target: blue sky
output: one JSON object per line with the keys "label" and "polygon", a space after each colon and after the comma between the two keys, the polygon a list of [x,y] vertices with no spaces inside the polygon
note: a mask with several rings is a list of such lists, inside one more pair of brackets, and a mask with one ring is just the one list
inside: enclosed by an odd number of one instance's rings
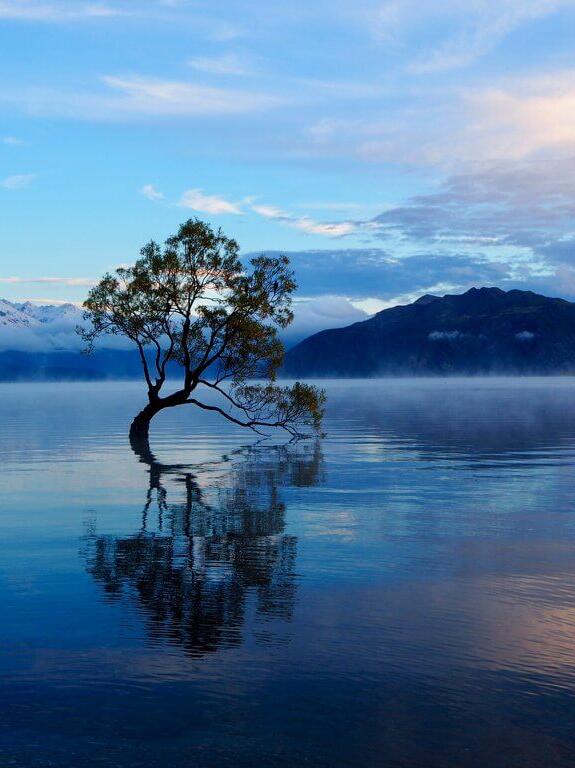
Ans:
{"label": "blue sky", "polygon": [[200,216],[238,239],[244,252],[281,251],[291,254],[299,283],[299,324],[311,328],[339,324],[427,292],[456,292],[477,285],[527,288],[575,299],[575,52],[575,0],[351,0],[275,3],[258,0],[107,0],[0,0],[0,296],[13,300],[80,301],[100,274],[136,257],[140,246],[152,237],[163,241],[187,216]]}

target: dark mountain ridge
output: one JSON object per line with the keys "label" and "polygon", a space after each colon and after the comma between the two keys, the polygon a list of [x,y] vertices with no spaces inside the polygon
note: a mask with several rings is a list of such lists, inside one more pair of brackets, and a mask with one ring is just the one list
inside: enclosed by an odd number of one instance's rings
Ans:
{"label": "dark mountain ridge", "polygon": [[287,353],[284,369],[285,376],[325,377],[330,376],[359,377],[389,375],[562,374],[575,373],[575,303],[558,298],[549,298],[530,291],[513,290],[505,291],[498,288],[472,288],[464,294],[439,296],[424,295],[412,304],[393,307],[382,311],[367,320],[339,329],[322,331],[306,339]]}

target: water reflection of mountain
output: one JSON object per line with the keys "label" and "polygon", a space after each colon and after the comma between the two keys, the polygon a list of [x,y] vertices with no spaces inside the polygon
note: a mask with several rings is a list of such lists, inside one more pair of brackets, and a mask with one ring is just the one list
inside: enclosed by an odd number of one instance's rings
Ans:
{"label": "water reflection of mountain", "polygon": [[151,639],[155,641],[166,639],[182,646],[192,655],[198,656],[241,643],[249,605],[254,605],[255,621],[286,620],[291,618],[296,595],[296,537],[285,533],[285,504],[280,490],[286,486],[309,486],[318,483],[322,456],[317,444],[300,444],[253,449],[230,462],[232,468],[213,486],[203,490],[192,473],[179,466],[160,464],[149,456],[149,486],[142,514],[140,530],[129,536],[88,535],[82,547],[88,571],[112,601],[134,600],[145,616]]}

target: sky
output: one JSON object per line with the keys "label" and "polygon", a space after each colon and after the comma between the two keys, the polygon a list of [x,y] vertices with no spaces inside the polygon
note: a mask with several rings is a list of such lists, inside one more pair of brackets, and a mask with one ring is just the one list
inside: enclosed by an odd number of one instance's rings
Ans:
{"label": "sky", "polygon": [[0,296],[12,301],[81,302],[92,284],[105,272],[136,259],[141,246],[152,238],[163,242],[187,217],[198,216],[237,239],[244,254],[278,251],[290,255],[299,285],[296,316],[300,331],[346,324],[393,304],[406,303],[425,293],[454,293],[481,285],[528,289],[575,300],[575,0],[292,0],[288,4],[257,0],[0,0]]}

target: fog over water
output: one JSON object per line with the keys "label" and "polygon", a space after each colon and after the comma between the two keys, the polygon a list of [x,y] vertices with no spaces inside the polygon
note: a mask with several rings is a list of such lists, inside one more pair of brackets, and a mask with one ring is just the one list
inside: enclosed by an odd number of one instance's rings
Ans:
{"label": "fog over water", "polygon": [[571,766],[575,761],[572,715],[575,704],[575,512],[572,505],[575,458],[575,380],[568,378],[515,379],[324,381],[329,396],[324,438],[286,445],[279,437],[256,443],[252,435],[191,408],[161,414],[152,430],[153,460],[141,461],[128,449],[127,428],[144,395],[140,384],[0,384],[0,579],[1,639],[0,758],[15,766],[293,766],[514,767]]}

